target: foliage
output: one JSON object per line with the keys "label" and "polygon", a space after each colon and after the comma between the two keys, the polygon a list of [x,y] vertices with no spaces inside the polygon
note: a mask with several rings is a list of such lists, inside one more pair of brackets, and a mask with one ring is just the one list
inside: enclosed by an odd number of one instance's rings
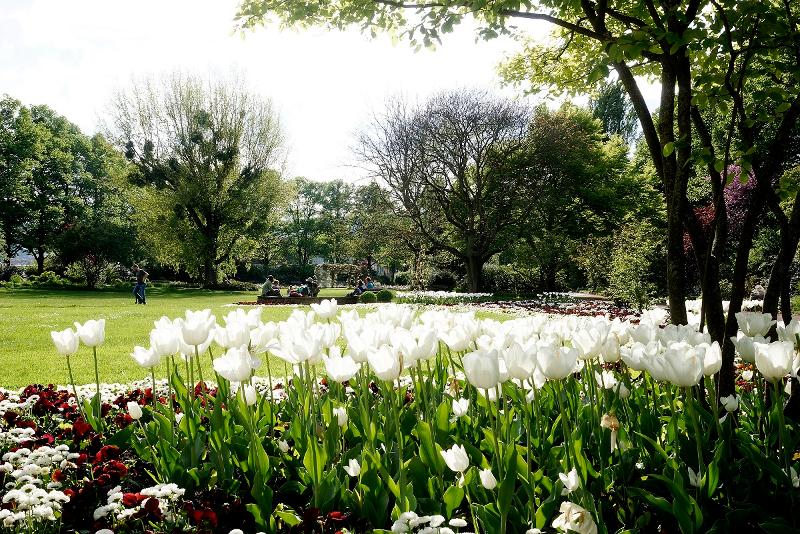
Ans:
{"label": "foliage", "polygon": [[377,303],[377,296],[374,292],[370,291],[366,291],[359,296],[359,302],[364,303]]}
{"label": "foliage", "polygon": [[386,289],[380,289],[376,294],[377,302],[384,303],[391,302],[394,297],[394,293],[390,290]]}
{"label": "foliage", "polygon": [[269,226],[270,216],[283,199],[283,188],[278,169],[282,163],[283,137],[278,118],[270,102],[260,99],[250,92],[240,80],[208,82],[195,77],[174,74],[159,84],[141,83],[118,95],[114,104],[112,134],[115,141],[136,168],[129,178],[138,188],[134,195],[137,226],[141,240],[152,249],[160,262],[183,268],[209,285],[220,282],[220,272],[232,273],[237,261],[251,256],[256,241]]}
{"label": "foliage", "polygon": [[485,267],[483,274],[483,286],[485,290],[496,294],[511,295],[531,294],[537,291],[539,281],[537,276],[531,270],[521,266],[512,264],[495,265],[490,264]]}
{"label": "foliage", "polygon": [[604,131],[609,135],[618,135],[629,145],[633,145],[637,139],[638,129],[638,121],[632,103],[625,93],[624,89],[620,83],[604,83],[590,99],[589,106],[593,116],[601,121]]}
{"label": "foliage", "polygon": [[663,242],[654,227],[644,220],[640,222],[630,222],[622,226],[618,232],[613,236],[614,245],[611,250],[610,263],[608,271],[608,294],[615,299],[635,306],[640,310],[647,309],[655,295],[655,285],[651,280],[654,271],[652,266],[657,256],[663,256]]}

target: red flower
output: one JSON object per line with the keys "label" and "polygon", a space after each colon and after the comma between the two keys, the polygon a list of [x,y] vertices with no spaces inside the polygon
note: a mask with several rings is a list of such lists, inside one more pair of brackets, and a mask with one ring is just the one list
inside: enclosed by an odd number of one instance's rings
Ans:
{"label": "red flower", "polygon": [[124,493],[122,500],[123,505],[128,508],[131,508],[140,504],[148,498],[148,496],[143,495],[140,493]]}
{"label": "red flower", "polygon": [[97,453],[95,457],[94,463],[98,463],[118,458],[120,453],[119,447],[112,445],[108,445],[101,448]]}
{"label": "red flower", "polygon": [[51,479],[55,482],[62,482],[66,480],[66,476],[61,469],[57,469],[52,472]]}
{"label": "red flower", "polygon": [[84,438],[92,429],[91,425],[90,425],[82,418],[78,418],[73,424],[72,428],[74,436],[78,439]]}

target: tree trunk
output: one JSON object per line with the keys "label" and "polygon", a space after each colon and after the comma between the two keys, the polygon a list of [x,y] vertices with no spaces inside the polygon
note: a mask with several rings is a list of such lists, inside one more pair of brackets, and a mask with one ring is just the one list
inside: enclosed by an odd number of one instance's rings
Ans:
{"label": "tree trunk", "polygon": [[480,256],[472,254],[472,255],[467,256],[466,260],[467,264],[467,283],[469,292],[476,293],[480,291],[481,285],[481,278],[484,261]]}
{"label": "tree trunk", "polygon": [[42,274],[44,270],[44,266],[45,252],[43,248],[38,248],[36,251],[37,272],[38,276]]}

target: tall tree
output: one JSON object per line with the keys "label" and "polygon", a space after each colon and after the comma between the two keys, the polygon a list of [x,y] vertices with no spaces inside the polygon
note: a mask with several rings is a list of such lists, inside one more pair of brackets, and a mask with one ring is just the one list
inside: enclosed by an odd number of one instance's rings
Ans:
{"label": "tall tree", "polygon": [[140,235],[155,249],[156,256],[165,262],[184,267],[208,285],[219,283],[220,271],[232,271],[236,261],[253,253],[254,242],[268,227],[269,213],[277,207],[283,194],[279,170],[282,164],[284,139],[278,117],[269,101],[261,99],[249,91],[242,80],[207,81],[191,76],[174,74],[159,84],[141,83],[118,95],[113,104],[113,122],[111,136],[136,166],[136,172],[131,175],[132,182],[142,188],[138,196],[146,212],[141,215]]}
{"label": "tall tree", "polygon": [[23,249],[21,231],[26,215],[25,205],[29,199],[26,177],[32,162],[34,148],[35,134],[29,111],[17,100],[7,96],[0,100],[0,226],[2,230],[4,261],[9,267],[12,259]]}
{"label": "tall tree", "polygon": [[619,135],[629,145],[634,145],[638,132],[638,120],[633,105],[627,96],[621,84],[617,82],[609,82],[601,85],[596,94],[590,98],[589,103],[593,116],[601,121],[605,132],[610,135]]}
{"label": "tall tree", "polygon": [[394,200],[402,205],[418,231],[431,245],[460,259],[466,268],[468,285],[471,291],[479,291],[483,266],[494,254],[501,251],[506,241],[516,235],[518,223],[521,219],[520,202],[524,195],[521,191],[528,177],[525,147],[529,111],[517,103],[495,97],[483,91],[460,90],[438,94],[422,105],[414,107],[400,100],[390,103],[383,116],[376,118],[370,129],[360,135],[359,152],[362,159],[373,169],[375,176],[387,184]]}

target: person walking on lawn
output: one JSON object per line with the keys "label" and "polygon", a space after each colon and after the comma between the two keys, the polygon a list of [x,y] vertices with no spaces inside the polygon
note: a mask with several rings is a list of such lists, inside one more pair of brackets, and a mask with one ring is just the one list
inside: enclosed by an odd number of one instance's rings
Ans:
{"label": "person walking on lawn", "polygon": [[136,283],[133,290],[133,293],[136,299],[136,304],[146,304],[146,297],[145,292],[146,284],[146,280],[149,274],[146,271],[135,264],[133,267],[133,271],[136,277]]}

